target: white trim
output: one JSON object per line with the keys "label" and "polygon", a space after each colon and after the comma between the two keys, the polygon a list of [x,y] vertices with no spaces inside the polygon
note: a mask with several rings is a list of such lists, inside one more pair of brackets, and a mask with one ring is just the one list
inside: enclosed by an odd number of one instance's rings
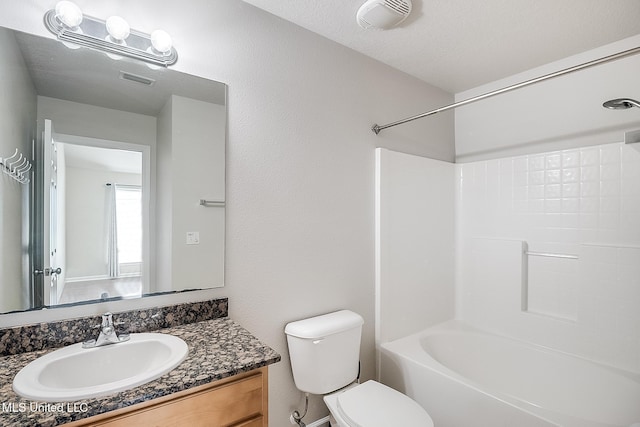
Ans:
{"label": "white trim", "polygon": [[106,275],[92,276],[82,276],[70,278],[67,278],[65,282],[68,283],[75,283],[89,281],[117,280],[125,278],[142,277],[141,273],[125,273],[116,278],[113,278]]}
{"label": "white trim", "polygon": [[85,276],[73,277],[71,278],[67,277],[65,281],[67,283],[72,283],[88,281],[109,280],[110,278],[109,276],[105,275],[100,275],[98,276]]}

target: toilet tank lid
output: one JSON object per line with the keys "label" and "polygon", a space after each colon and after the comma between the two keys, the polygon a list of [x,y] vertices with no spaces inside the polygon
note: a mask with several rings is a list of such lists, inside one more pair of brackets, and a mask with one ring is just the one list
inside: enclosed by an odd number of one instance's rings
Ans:
{"label": "toilet tank lid", "polygon": [[364,322],[363,318],[357,313],[347,310],[338,311],[297,321],[287,324],[285,328],[285,334],[294,337],[309,339],[319,339],[334,334],[362,326]]}

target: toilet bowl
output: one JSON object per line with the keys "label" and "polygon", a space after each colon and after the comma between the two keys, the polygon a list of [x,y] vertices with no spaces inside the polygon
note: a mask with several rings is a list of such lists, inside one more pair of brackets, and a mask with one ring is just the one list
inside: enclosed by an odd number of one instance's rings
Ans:
{"label": "toilet bowl", "polygon": [[389,387],[375,381],[370,380],[362,384],[355,384],[337,392],[324,396],[324,400],[331,413],[331,427],[382,427],[399,426],[434,427],[433,421],[425,410],[416,402],[407,396]]}

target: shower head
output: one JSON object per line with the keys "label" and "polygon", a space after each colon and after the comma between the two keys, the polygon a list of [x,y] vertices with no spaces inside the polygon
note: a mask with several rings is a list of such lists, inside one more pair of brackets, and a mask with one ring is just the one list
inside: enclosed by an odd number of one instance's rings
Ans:
{"label": "shower head", "polygon": [[615,99],[607,101],[603,103],[603,107],[616,110],[627,109],[631,108],[634,106],[640,108],[640,102],[632,99],[626,98],[618,98],[620,99]]}

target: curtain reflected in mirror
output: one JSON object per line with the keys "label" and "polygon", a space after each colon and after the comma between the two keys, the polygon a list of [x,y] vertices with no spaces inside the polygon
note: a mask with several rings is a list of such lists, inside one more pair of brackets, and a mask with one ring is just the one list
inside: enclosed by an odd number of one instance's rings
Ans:
{"label": "curtain reflected in mirror", "polygon": [[125,185],[117,184],[106,184],[110,189],[110,197],[112,201],[109,214],[111,219],[109,225],[110,230],[109,235],[110,239],[108,247],[110,247],[108,265],[110,279],[117,279],[123,277],[140,277],[142,273],[142,189],[140,185]]}

